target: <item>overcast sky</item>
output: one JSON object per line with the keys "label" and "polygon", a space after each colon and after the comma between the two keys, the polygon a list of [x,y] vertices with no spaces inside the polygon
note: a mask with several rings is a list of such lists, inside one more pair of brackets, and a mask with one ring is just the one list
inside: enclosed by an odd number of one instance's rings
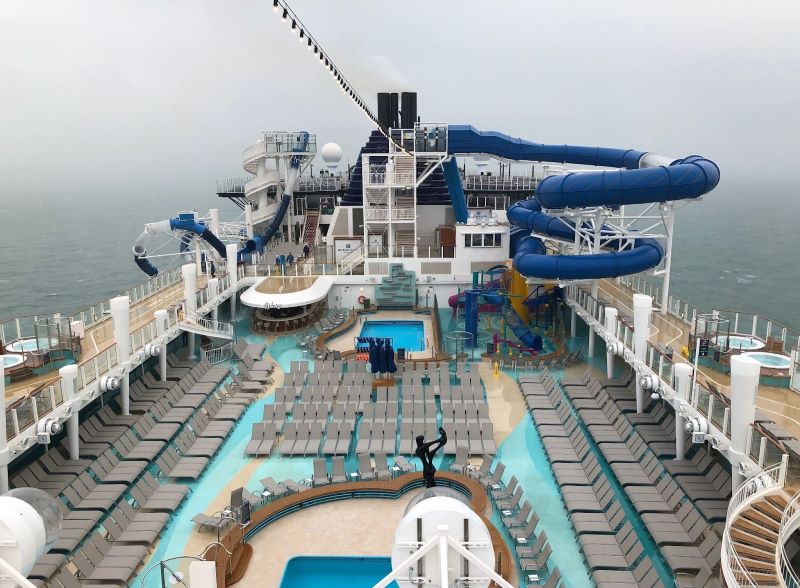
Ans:
{"label": "overcast sky", "polygon": [[[378,89],[417,90],[422,119],[470,124],[539,141],[636,148],[680,156],[698,152],[718,161],[726,181],[755,176],[786,178],[795,174],[800,130],[800,3],[796,1],[569,1],[527,2],[407,0],[401,2],[294,0],[292,6],[370,104]],[[71,0],[1,0],[0,11],[0,195],[46,192],[54,196],[100,190],[143,191],[154,188],[212,192],[215,178],[241,174],[241,152],[264,129],[304,129],[317,133],[319,143],[338,141],[352,160],[371,127],[273,10],[271,0]]]}

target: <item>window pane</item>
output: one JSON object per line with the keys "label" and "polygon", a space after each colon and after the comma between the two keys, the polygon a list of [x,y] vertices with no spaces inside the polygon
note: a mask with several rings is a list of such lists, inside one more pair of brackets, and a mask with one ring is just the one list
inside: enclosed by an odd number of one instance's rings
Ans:
{"label": "window pane", "polygon": [[464,240],[464,246],[467,247],[471,247],[471,236],[470,234],[466,234]]}
{"label": "window pane", "polygon": [[473,237],[473,246],[478,247],[482,247],[483,245],[483,235],[479,234],[474,234]]}

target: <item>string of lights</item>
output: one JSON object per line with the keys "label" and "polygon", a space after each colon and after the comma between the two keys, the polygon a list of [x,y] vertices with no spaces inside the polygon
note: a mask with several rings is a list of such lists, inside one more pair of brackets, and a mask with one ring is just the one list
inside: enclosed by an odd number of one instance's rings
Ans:
{"label": "string of lights", "polygon": [[375,127],[400,151],[407,153],[405,149],[395,141],[379,123],[378,118],[358,93],[339,67],[335,63],[329,54],[325,51],[285,0],[273,0],[273,11],[280,16],[282,21],[290,26],[290,32],[296,35],[301,43],[305,42],[307,48],[318,58],[318,62],[330,72],[339,85],[341,89],[370,120]]}

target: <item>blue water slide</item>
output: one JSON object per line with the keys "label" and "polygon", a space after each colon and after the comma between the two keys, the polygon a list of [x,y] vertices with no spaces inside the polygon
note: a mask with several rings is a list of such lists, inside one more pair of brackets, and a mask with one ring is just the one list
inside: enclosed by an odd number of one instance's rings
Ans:
{"label": "blue water slide", "polygon": [[[263,235],[255,236],[247,241],[244,247],[237,252],[237,259],[242,260],[244,256],[256,252],[261,252],[266,245],[274,236],[280,228],[286,213],[291,203],[294,189],[300,174],[300,167],[303,157],[302,155],[294,155],[290,161],[289,171],[281,201],[275,216]],[[309,133],[301,131],[299,144],[292,151],[300,154],[305,153],[308,147]]]}
{"label": "blue water slide", "polygon": [[[146,244],[152,236],[172,230],[195,234],[199,236],[211,246],[222,259],[226,258],[225,246],[213,232],[204,224],[196,220],[194,213],[184,213],[164,221],[148,224],[137,240],[133,248],[135,264],[150,277],[158,276],[158,269],[147,257]],[[181,238],[179,249],[180,253],[186,254],[190,240],[185,233]]]}
{"label": "blue water slide", "polygon": [[446,161],[442,164],[444,179],[451,196],[452,207],[454,211],[456,222],[462,223],[466,223],[468,219],[468,211],[465,193],[463,189],[460,172],[455,158],[453,157]]}
{"label": "blue water slide", "polygon": [[[547,255],[542,240],[529,236],[531,232],[566,241],[574,240],[574,225],[543,212],[544,207],[552,209],[636,204],[680,200],[699,197],[715,188],[720,178],[719,168],[712,161],[696,155],[680,159],[671,159],[641,151],[596,147],[539,144],[495,132],[481,132],[468,125],[449,126],[448,147],[450,154],[487,154],[511,161],[543,161],[620,168],[616,170],[581,172],[547,178],[540,183],[535,197],[512,205],[508,211],[508,220],[520,230],[512,230],[511,247],[514,267],[525,276],[547,279],[592,279],[633,274],[655,267],[665,254],[660,243],[652,239],[635,239],[630,249],[590,255]],[[619,248],[625,244],[620,240],[608,239],[614,235],[604,228],[602,234],[609,248]]]}

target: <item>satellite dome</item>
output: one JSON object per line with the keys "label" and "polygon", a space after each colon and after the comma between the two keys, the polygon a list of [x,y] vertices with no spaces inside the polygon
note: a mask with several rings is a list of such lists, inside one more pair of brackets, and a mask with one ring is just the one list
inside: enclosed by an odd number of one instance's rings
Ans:
{"label": "satellite dome", "polygon": [[320,154],[328,169],[332,170],[337,168],[342,156],[342,149],[337,143],[327,143],[320,149]]}
{"label": "satellite dome", "polygon": [[476,166],[480,168],[486,167],[490,161],[490,157],[486,155],[473,155],[472,158]]}

